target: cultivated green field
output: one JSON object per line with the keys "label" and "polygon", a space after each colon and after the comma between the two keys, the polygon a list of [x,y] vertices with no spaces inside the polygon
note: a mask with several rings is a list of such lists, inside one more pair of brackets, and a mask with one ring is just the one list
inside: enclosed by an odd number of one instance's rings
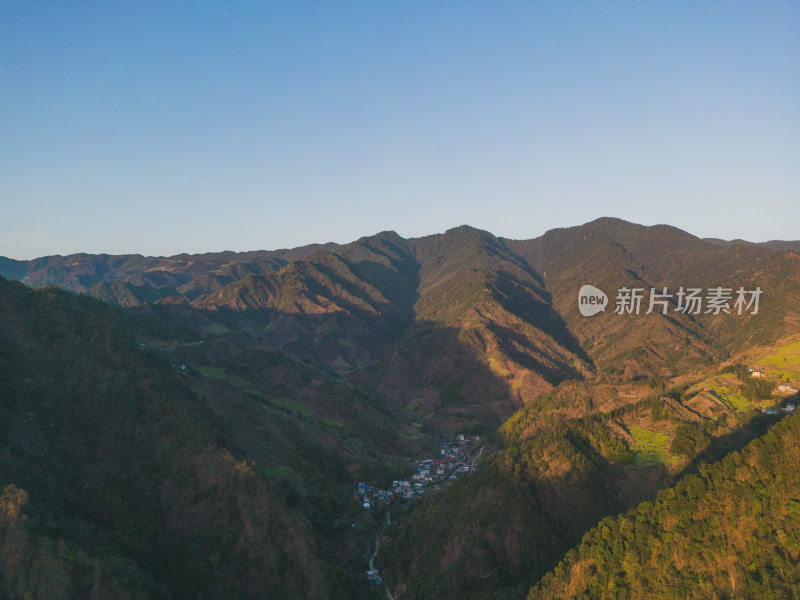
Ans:
{"label": "cultivated green field", "polygon": [[670,437],[667,434],[646,429],[639,426],[634,425],[629,427],[629,433],[634,437],[635,442],[630,444],[630,448],[634,455],[634,463],[638,466],[646,467],[653,466],[660,463],[667,465],[677,463],[679,459],[669,452]]}
{"label": "cultivated green field", "polygon": [[730,388],[719,385],[713,385],[710,391],[710,393],[725,404],[739,412],[746,412],[752,409],[754,405],[740,394]]}
{"label": "cultivated green field", "polygon": [[778,347],[775,353],[761,358],[759,364],[771,367],[768,371],[784,380],[794,382],[800,382],[800,341]]}

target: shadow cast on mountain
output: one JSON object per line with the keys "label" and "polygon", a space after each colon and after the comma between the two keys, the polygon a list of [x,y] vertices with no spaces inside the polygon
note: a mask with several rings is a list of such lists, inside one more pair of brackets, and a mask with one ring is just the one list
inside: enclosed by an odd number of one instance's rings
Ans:
{"label": "shadow cast on mountain", "polygon": [[529,282],[523,281],[506,272],[499,272],[495,282],[498,291],[503,297],[503,306],[524,321],[536,327],[551,337],[562,346],[572,352],[589,365],[593,365],[592,360],[581,346],[579,341],[570,331],[566,323],[558,312],[552,307],[552,296],[543,288],[537,288]]}
{"label": "shadow cast on mountain", "polygon": [[732,452],[740,451],[752,441],[757,438],[762,436],[779,420],[772,416],[757,414],[749,422],[727,434],[719,437],[713,438],[707,448],[702,451],[675,477],[676,482],[689,474],[695,473],[701,464],[710,464],[720,460]]}

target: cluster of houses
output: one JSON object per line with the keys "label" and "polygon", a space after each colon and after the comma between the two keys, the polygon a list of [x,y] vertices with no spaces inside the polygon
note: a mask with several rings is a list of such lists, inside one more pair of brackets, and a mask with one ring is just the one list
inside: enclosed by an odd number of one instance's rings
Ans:
{"label": "cluster of houses", "polygon": [[370,510],[377,502],[386,503],[391,499],[393,493],[389,490],[383,490],[369,486],[362,482],[359,482],[356,487],[354,495],[362,505],[365,510]]}
{"label": "cluster of houses", "polygon": [[[446,483],[475,470],[475,463],[468,460],[465,446],[474,441],[480,441],[480,437],[470,437],[460,434],[455,443],[441,442],[437,458],[424,458],[413,461],[414,471],[410,480],[394,480],[390,489],[382,489],[360,482],[355,485],[354,496],[364,509],[369,511],[378,504],[388,504],[392,498],[402,498],[407,500],[424,497],[429,490],[438,488],[439,484]],[[379,571],[374,567],[371,559],[366,574],[367,580],[371,586],[382,586],[382,580]]]}
{"label": "cluster of houses", "polygon": [[788,403],[781,407],[777,407],[767,408],[763,410],[763,413],[767,415],[776,415],[794,413],[796,409],[796,403]]}
{"label": "cluster of houses", "polygon": [[[776,389],[779,393],[788,394],[794,394],[798,393],[799,389],[787,384],[778,384]],[[764,378],[768,375],[762,370],[755,368],[748,367],[747,370],[750,377],[757,378]]]}
{"label": "cluster of houses", "polygon": [[377,503],[386,504],[393,498],[403,498],[408,500],[425,496],[431,488],[437,489],[440,484],[452,481],[474,470],[476,465],[470,462],[465,451],[465,446],[474,440],[481,439],[460,435],[455,443],[441,442],[438,456],[434,458],[424,458],[413,461],[414,472],[410,480],[393,480],[391,489],[379,489],[360,482],[356,486],[354,494],[365,510],[371,510]]}
{"label": "cluster of houses", "polygon": [[[796,409],[796,403],[787,403],[781,407],[772,407],[763,409],[763,414],[775,416],[783,414],[794,413]],[[785,395],[790,395],[797,394],[800,390],[797,388],[784,383],[780,383],[775,388],[778,393]],[[763,378],[768,375],[760,369],[748,367],[747,370],[750,376],[754,378]]]}

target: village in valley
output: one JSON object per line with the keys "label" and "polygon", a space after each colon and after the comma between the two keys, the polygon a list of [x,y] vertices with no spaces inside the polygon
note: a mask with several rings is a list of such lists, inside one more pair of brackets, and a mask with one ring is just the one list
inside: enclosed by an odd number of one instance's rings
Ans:
{"label": "village in valley", "polygon": [[[411,478],[392,481],[391,488],[383,489],[360,481],[354,486],[353,497],[365,512],[378,514],[375,509],[386,509],[384,526],[391,524],[388,509],[390,505],[399,506],[403,509],[409,509],[409,502],[423,498],[431,493],[449,485],[454,481],[476,470],[476,460],[481,456],[483,449],[480,436],[469,436],[460,434],[454,442],[440,442],[437,456],[417,459],[406,459],[413,464]],[[377,554],[380,533],[378,533],[369,563],[369,568],[365,573],[368,584],[374,588],[383,584],[379,571],[374,566],[374,559]],[[391,592],[384,588],[387,598],[393,598]],[[364,558],[371,553],[369,548]]]}
{"label": "village in valley", "polygon": [[480,436],[474,437],[459,435],[455,443],[441,442],[438,454],[435,458],[430,457],[413,460],[414,471],[410,479],[393,481],[390,489],[382,489],[360,482],[355,486],[354,497],[365,510],[370,510],[377,504],[388,504],[394,497],[409,500],[420,498],[448,483],[475,470],[476,466],[475,460],[471,460],[467,451],[470,445],[480,441]]}

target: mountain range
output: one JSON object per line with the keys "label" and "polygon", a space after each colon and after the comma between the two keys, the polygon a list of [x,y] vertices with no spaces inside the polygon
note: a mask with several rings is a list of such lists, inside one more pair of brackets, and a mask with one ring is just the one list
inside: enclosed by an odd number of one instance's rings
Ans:
{"label": "mountain range", "polygon": [[[343,245],[319,244],[288,250],[153,257],[75,254],[22,261],[0,258],[1,487],[0,588],[9,597],[311,598],[380,597],[363,579],[363,551],[382,535],[377,560],[389,588],[403,598],[565,597],[620,588],[655,594],[681,579],[682,568],[647,583],[617,580],[617,573],[596,562],[594,526],[653,501],[670,502],[663,492],[705,474],[703,465],[758,451],[747,450],[779,425],[758,411],[776,398],[777,386],[796,383],[794,336],[800,332],[800,258],[796,242],[749,243],[702,239],[670,226],[647,227],[606,218],[525,240],[509,240],[466,226],[411,240],[387,231]],[[388,506],[389,527],[352,502],[351,485],[361,479],[383,487],[412,473],[409,457],[435,451],[438,442],[460,433],[483,438],[477,471],[417,504]],[[774,589],[797,594],[796,569],[747,562],[718,597],[752,597]],[[587,284],[607,295],[606,309],[590,317],[580,314],[578,293]],[[619,310],[626,290],[642,290],[640,311]],[[682,310],[682,291],[701,291],[703,310]],[[764,359],[769,367],[763,382],[741,370]],[[713,486],[736,493],[722,465]],[[648,534],[663,539],[664,519],[647,520]],[[752,302],[757,289],[758,305],[735,306],[738,289]],[[797,543],[796,527],[782,527],[788,544]],[[590,565],[596,575],[564,579]],[[751,556],[734,544],[731,562]],[[728,299],[713,310],[714,289]],[[686,538],[701,545],[704,533],[695,531]],[[657,459],[643,453],[649,442]]]}

